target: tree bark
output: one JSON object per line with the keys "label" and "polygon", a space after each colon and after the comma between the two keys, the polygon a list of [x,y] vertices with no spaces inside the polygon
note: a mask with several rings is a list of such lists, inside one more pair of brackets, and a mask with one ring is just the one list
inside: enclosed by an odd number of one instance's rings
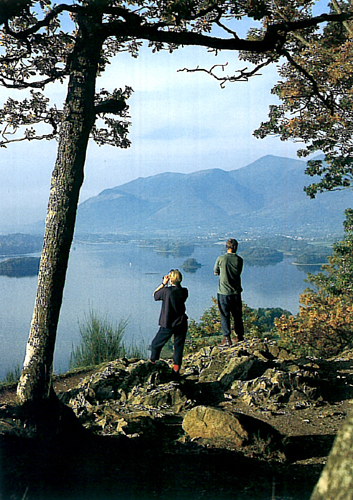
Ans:
{"label": "tree bark", "polygon": [[353,462],[352,458],[353,442],[353,413],[350,413],[342,426],[339,430],[336,437],[326,465],[312,494],[311,500],[353,500]]}
{"label": "tree bark", "polygon": [[64,118],[60,131],[57,157],[52,176],[45,231],[38,280],[37,293],[23,368],[17,391],[18,397],[21,403],[32,402],[49,398],[51,391],[51,379],[56,335],[71,244],[73,239],[76,214],[80,190],[83,182],[85,161],[89,135],[95,120],[94,106],[95,86],[101,52],[102,41],[98,35],[101,19],[87,16],[77,19],[80,27],[71,59],[69,85],[64,110]]}

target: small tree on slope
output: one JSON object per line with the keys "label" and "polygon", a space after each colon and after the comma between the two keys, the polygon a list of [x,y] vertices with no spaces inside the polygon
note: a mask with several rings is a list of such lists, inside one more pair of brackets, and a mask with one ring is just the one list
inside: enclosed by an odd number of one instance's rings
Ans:
{"label": "small tree on slope", "polygon": [[307,289],[300,297],[300,311],[297,316],[283,317],[275,321],[277,331],[284,343],[296,347],[300,351],[325,357],[336,355],[353,342],[353,210],[348,208],[345,212],[346,219],[344,223],[345,235],[344,239],[333,246],[333,255],[328,257],[329,264],[322,266],[322,271],[316,275],[308,273],[308,280],[316,289]]}

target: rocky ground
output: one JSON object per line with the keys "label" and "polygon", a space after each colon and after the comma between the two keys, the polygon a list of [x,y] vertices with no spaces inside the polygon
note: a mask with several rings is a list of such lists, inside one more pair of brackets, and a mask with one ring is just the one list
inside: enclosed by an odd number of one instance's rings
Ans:
{"label": "rocky ground", "polygon": [[181,381],[172,380],[170,361],[164,360],[153,364],[140,360],[117,360],[92,371],[84,371],[57,377],[53,385],[65,411],[58,420],[45,416],[45,426],[51,425],[51,432],[40,436],[37,419],[24,418],[16,404],[14,388],[3,389],[0,393],[0,500],[57,500],[168,499],[175,496],[182,500],[229,500],[271,500],[308,499],[325,463],[338,428],[353,404],[353,350],[348,350],[335,359],[296,358],[272,341],[244,341],[234,348],[205,347],[197,353],[186,356]]}

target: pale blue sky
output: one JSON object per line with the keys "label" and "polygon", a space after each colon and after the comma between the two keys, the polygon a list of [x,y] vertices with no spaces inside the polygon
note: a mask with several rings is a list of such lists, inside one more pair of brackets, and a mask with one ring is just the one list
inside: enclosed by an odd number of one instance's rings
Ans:
{"label": "pale blue sky", "polygon": [[[216,57],[203,48],[182,48],[171,54],[164,52],[153,54],[146,46],[136,60],[124,53],[117,56],[97,83],[97,88],[105,88],[111,91],[116,87],[130,86],[135,90],[129,102],[132,125],[130,136],[133,145],[126,150],[106,146],[101,148],[91,142],[88,150],[85,175],[80,201],[97,194],[104,189],[120,185],[136,178],[149,176],[168,171],[187,173],[217,167],[228,171],[242,167],[267,154],[296,158],[296,152],[300,145],[281,141],[277,138],[258,140],[252,136],[253,130],[267,117],[269,104],[277,101],[270,91],[277,78],[276,67],[265,68],[260,76],[254,77],[248,82],[228,84],[225,89],[221,89],[219,83],[205,73],[178,72],[180,68],[210,67],[214,64],[228,63],[229,72],[247,65],[237,60],[237,54],[222,52]],[[45,218],[51,175],[55,160],[57,144],[54,140],[28,143],[11,144],[7,149],[0,149],[0,232],[14,232],[24,224]],[[66,85],[55,84],[47,92],[51,99],[61,105],[66,94]],[[4,102],[9,94],[7,90],[0,87],[0,105]]]}

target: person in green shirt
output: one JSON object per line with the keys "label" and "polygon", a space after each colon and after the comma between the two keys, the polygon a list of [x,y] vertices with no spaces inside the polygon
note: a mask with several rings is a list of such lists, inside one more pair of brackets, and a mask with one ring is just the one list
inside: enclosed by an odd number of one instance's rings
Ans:
{"label": "person in green shirt", "polygon": [[244,340],[244,327],[242,317],[242,305],[241,294],[242,290],[241,283],[241,274],[243,267],[243,259],[237,255],[238,242],[232,238],[226,242],[226,253],[217,258],[214,268],[214,273],[219,276],[219,280],[217,296],[217,300],[221,318],[221,324],[223,335],[223,339],[220,345],[222,347],[228,347],[233,345],[231,338],[231,315],[234,320],[235,337],[234,342],[236,343]]}

